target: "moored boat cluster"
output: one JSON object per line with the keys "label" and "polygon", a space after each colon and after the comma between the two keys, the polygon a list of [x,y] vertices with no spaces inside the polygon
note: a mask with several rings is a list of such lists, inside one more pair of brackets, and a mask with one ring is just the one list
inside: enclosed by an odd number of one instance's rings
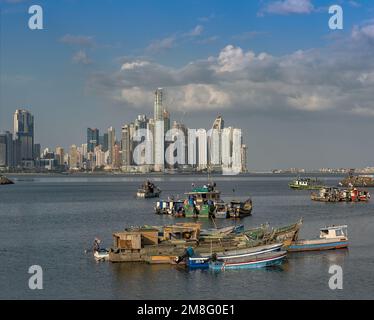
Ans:
{"label": "moored boat cluster", "polygon": [[[193,187],[191,191],[185,194],[185,199],[176,200],[172,198],[157,201],[155,208],[156,214],[166,214],[176,217],[194,218],[194,222],[184,223],[179,223],[163,226],[147,226],[133,227],[113,233],[113,246],[108,249],[101,249],[99,240],[95,238],[94,253],[95,259],[99,261],[106,260],[113,262],[140,262],[152,264],[160,264],[183,265],[190,269],[203,269],[222,270],[240,268],[259,268],[280,265],[286,258],[288,252],[299,252],[303,251],[339,249],[348,247],[348,241],[347,226],[328,226],[321,229],[319,238],[308,240],[299,240],[299,232],[303,222],[302,219],[292,224],[281,227],[270,227],[268,223],[252,229],[245,229],[243,225],[238,225],[222,228],[202,229],[202,224],[196,219],[205,218],[215,219],[222,218],[240,218],[250,215],[253,207],[251,198],[243,202],[236,200],[225,202],[221,199],[220,192],[216,188],[216,184],[211,183],[197,188]],[[368,201],[370,195],[355,188],[343,191],[337,188],[329,188],[322,187],[318,188],[320,197],[325,197],[325,193],[331,189],[336,192],[340,201],[365,201],[364,195]],[[150,185],[153,190],[161,192],[159,188],[147,181],[142,188],[148,190]],[[313,181],[313,186],[320,185],[317,180],[304,179],[301,184]],[[303,189],[312,189],[307,185],[303,184]]]}

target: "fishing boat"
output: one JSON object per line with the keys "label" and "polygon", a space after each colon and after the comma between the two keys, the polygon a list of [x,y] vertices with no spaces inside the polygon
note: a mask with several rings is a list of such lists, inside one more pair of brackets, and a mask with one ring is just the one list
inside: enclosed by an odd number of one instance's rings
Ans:
{"label": "fishing boat", "polygon": [[356,188],[348,189],[342,189],[334,187],[325,187],[321,189],[320,188],[319,193],[311,193],[311,199],[315,201],[328,202],[366,202],[370,200],[370,194],[368,191]]}
{"label": "fishing boat", "polygon": [[239,225],[235,226],[231,226],[220,228],[202,229],[200,232],[200,236],[212,236],[223,235],[232,234],[230,233],[236,234],[240,233],[244,231],[244,225]]}
{"label": "fishing boat", "polygon": [[316,178],[298,178],[289,183],[289,187],[293,189],[312,190],[317,190],[323,188],[323,183],[319,180]]}
{"label": "fishing boat", "polygon": [[294,241],[286,250],[290,252],[313,251],[330,250],[335,249],[348,248],[348,234],[346,225],[342,225],[340,226],[330,226],[320,229],[320,234],[319,238],[310,240],[302,240]]}
{"label": "fishing boat", "polygon": [[[189,268],[193,269],[200,268],[209,268],[209,262],[213,260],[215,261],[219,260],[228,263],[239,263],[260,255],[270,253],[268,252],[280,251],[283,244],[278,242],[277,244],[258,246],[255,247],[228,251],[211,254],[195,254],[192,248],[188,248],[186,251],[187,258],[186,260],[186,264]],[[178,259],[182,261],[184,256],[183,256]]]}
{"label": "fishing boat", "polygon": [[161,190],[157,187],[151,182],[147,180],[143,184],[138,190],[137,193],[137,197],[140,198],[156,198],[160,196]]}
{"label": "fishing boat", "polygon": [[14,182],[8,178],[2,175],[0,175],[0,185],[5,185],[14,184]]}
{"label": "fishing boat", "polygon": [[247,199],[246,201],[242,202],[237,200],[233,200],[230,202],[229,213],[229,217],[232,218],[241,218],[246,216],[250,216],[253,208],[251,199]]}
{"label": "fishing boat", "polygon": [[250,268],[248,269],[257,268],[261,268],[274,266],[279,265],[283,262],[287,255],[287,251],[274,251],[276,252],[271,252],[252,256],[244,258],[240,261],[220,261],[220,259],[214,260],[214,257],[209,263],[209,269],[217,271],[222,271],[228,269],[233,269]]}
{"label": "fishing boat", "polygon": [[109,260],[109,250],[105,249],[94,250],[94,257],[96,261],[105,261]]}
{"label": "fishing boat", "polygon": [[217,201],[215,205],[214,218],[219,219],[225,219],[230,217],[229,212],[229,205],[222,201],[218,202]]}
{"label": "fishing boat", "polygon": [[341,193],[339,188],[333,187],[324,187],[320,189],[318,193],[312,193],[310,198],[314,201],[327,202],[338,202],[342,201],[341,198]]}
{"label": "fishing boat", "polygon": [[345,178],[339,182],[339,186],[352,188],[355,187],[374,187],[374,176],[372,175],[354,175],[351,173]]}
{"label": "fishing boat", "polygon": [[156,204],[154,208],[156,214],[165,214],[174,216],[179,217],[184,217],[184,200],[161,200],[156,202]]}
{"label": "fishing boat", "polygon": [[214,215],[215,207],[215,202],[220,201],[220,196],[221,192],[216,189],[216,183],[212,184],[208,184],[201,187],[193,188],[191,192],[186,193],[187,198],[185,201],[184,209],[186,217],[201,218],[209,218]]}

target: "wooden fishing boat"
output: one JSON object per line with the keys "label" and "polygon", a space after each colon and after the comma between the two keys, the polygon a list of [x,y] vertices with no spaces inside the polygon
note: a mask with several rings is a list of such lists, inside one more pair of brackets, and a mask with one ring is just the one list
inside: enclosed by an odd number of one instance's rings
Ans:
{"label": "wooden fishing boat", "polygon": [[243,232],[244,230],[244,225],[239,225],[235,226],[231,226],[220,228],[202,229],[200,232],[200,236],[204,237],[208,236],[227,235],[233,233],[237,234]]}
{"label": "wooden fishing boat", "polygon": [[14,184],[14,182],[8,178],[2,175],[0,175],[0,185],[5,185]]}
{"label": "wooden fishing boat", "polygon": [[225,219],[230,217],[229,212],[229,207],[226,203],[222,201],[223,202],[217,202],[215,205],[214,218],[219,219]]}
{"label": "wooden fishing boat", "polygon": [[316,239],[308,240],[302,240],[294,241],[286,250],[290,252],[315,251],[330,250],[335,249],[348,248],[348,234],[346,224],[341,226],[331,226],[320,229],[320,237]]}
{"label": "wooden fishing boat", "polygon": [[242,202],[237,200],[233,200],[230,202],[229,213],[230,218],[241,218],[246,216],[250,216],[253,208],[252,201],[251,199],[247,199],[246,201]]}
{"label": "wooden fishing boat", "polygon": [[218,259],[215,261],[213,260],[209,262],[209,269],[217,271],[222,271],[227,269],[254,268],[261,268],[274,266],[279,265],[283,262],[287,255],[287,251],[271,252],[263,254],[256,255],[245,258],[241,261],[221,261]]}
{"label": "wooden fishing boat", "polygon": [[[289,246],[292,242],[297,240],[298,239],[299,231],[302,225],[303,221],[301,218],[299,221],[293,224],[280,227],[271,229],[270,231],[265,231],[265,232],[260,239],[265,243],[282,242],[284,246]],[[246,230],[244,233],[250,237],[253,237],[253,234],[251,230],[247,233]]]}
{"label": "wooden fishing boat", "polygon": [[[277,244],[259,246],[237,250],[232,250],[224,252],[219,252],[214,254],[214,260],[218,260],[229,263],[239,263],[247,260],[254,256],[258,256],[262,254],[265,254],[270,252],[279,251],[283,245],[281,242]],[[193,269],[200,268],[209,268],[209,263],[212,259],[212,254],[195,254],[192,248],[187,248],[189,249],[185,251],[188,256],[186,260],[186,264],[189,268]],[[179,261],[183,260],[180,256]]]}
{"label": "wooden fishing boat", "polygon": [[141,187],[141,188],[138,189],[137,193],[137,197],[140,198],[155,198],[160,196],[161,190],[157,187],[151,182],[149,181],[145,181]]}
{"label": "wooden fishing boat", "polygon": [[366,202],[370,200],[370,192],[356,188],[348,189],[342,189],[334,187],[325,187],[321,189],[320,188],[319,193],[311,193],[311,199],[315,201],[328,202]]}
{"label": "wooden fishing boat", "polygon": [[374,187],[374,176],[372,175],[357,175],[349,174],[349,176],[339,182],[339,186],[352,188],[355,187]]}
{"label": "wooden fishing boat", "polygon": [[316,178],[298,178],[289,183],[289,187],[293,189],[304,190],[317,190],[323,188],[323,183],[319,180]]}
{"label": "wooden fishing boat", "polygon": [[186,193],[187,198],[185,201],[184,209],[186,217],[199,218],[208,218],[213,216],[215,209],[214,203],[220,200],[220,191],[216,189],[216,184],[209,184],[202,187],[193,188],[191,192]]}
{"label": "wooden fishing boat", "polygon": [[341,193],[339,188],[331,187],[324,187],[320,189],[318,193],[313,193],[311,194],[311,198],[313,201],[328,202],[340,202],[341,200]]}
{"label": "wooden fishing boat", "polygon": [[164,214],[171,215],[177,217],[184,217],[184,201],[182,200],[161,200],[156,202],[156,204],[154,208],[156,214]]}

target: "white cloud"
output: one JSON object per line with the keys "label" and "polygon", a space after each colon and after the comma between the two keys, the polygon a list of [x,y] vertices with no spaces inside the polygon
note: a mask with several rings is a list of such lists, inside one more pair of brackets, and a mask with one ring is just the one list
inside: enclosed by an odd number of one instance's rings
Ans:
{"label": "white cloud", "polygon": [[279,14],[283,15],[292,14],[308,14],[312,12],[314,8],[313,4],[312,4],[311,0],[280,0],[278,1],[274,1],[269,3],[263,8],[262,12],[274,14]]}
{"label": "white cloud", "polygon": [[[331,47],[296,51],[286,55],[278,56],[246,50],[232,44],[224,47],[214,56],[191,62],[178,68],[168,66],[139,58],[127,61],[120,66],[118,71],[112,74],[102,74],[94,76],[91,83],[99,93],[102,90],[110,93],[112,97],[134,107],[148,109],[152,106],[153,91],[157,87],[166,87],[170,98],[170,109],[197,110],[204,110],[208,108],[217,108],[245,112],[249,111],[274,114],[300,113],[363,114],[372,115],[374,96],[373,88],[374,78],[374,43],[366,36],[357,41],[349,36],[344,39],[340,39]],[[361,107],[353,109],[357,104]]]}
{"label": "white cloud", "polygon": [[170,49],[174,47],[176,42],[176,36],[171,36],[159,40],[155,40],[151,42],[151,44],[147,47],[146,51],[157,53],[161,51]]}
{"label": "white cloud", "polygon": [[132,70],[138,67],[143,67],[149,65],[149,62],[147,61],[141,61],[137,60],[132,62],[127,62],[122,65],[121,70]]}
{"label": "white cloud", "polygon": [[74,45],[84,47],[93,47],[95,44],[94,38],[92,36],[76,35],[67,34],[60,38],[60,42],[71,45]]}
{"label": "white cloud", "polygon": [[204,29],[205,28],[201,25],[197,25],[196,27],[184,35],[188,36],[193,37],[201,35]]}
{"label": "white cloud", "polygon": [[87,65],[92,63],[92,60],[88,57],[86,52],[83,50],[78,50],[80,51],[76,52],[72,59],[74,63]]}

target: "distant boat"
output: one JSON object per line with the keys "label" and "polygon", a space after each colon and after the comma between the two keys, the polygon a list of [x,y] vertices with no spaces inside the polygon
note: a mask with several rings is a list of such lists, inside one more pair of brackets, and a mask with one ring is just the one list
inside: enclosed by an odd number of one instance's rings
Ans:
{"label": "distant boat", "polygon": [[94,252],[94,256],[95,260],[100,261],[105,261],[109,260],[109,251],[106,249],[98,249],[100,250],[95,250]]}
{"label": "distant boat", "polygon": [[319,180],[316,178],[298,178],[289,183],[289,187],[293,189],[312,190],[317,190],[323,188],[323,183]]}
{"label": "distant boat", "polygon": [[370,194],[368,191],[355,188],[350,189],[346,190],[335,187],[325,187],[320,189],[318,193],[311,193],[311,199],[315,201],[326,202],[366,202],[370,200]]}
{"label": "distant boat", "polygon": [[233,269],[250,268],[248,269],[257,268],[261,268],[274,266],[279,265],[283,262],[286,257],[287,253],[286,251],[281,251],[277,252],[271,252],[263,254],[256,255],[251,257],[245,258],[241,261],[219,261],[219,258],[215,261],[209,261],[209,269],[218,271],[222,271],[228,269]]}
{"label": "distant boat", "polygon": [[345,187],[374,187],[374,176],[372,175],[359,175],[353,176],[355,175],[351,174],[349,176],[339,182],[339,185]]}
{"label": "distant boat", "polygon": [[229,217],[232,218],[241,218],[246,216],[250,216],[253,208],[252,201],[251,199],[247,199],[246,201],[242,202],[237,200],[233,200],[230,202],[229,211]]}
{"label": "distant boat", "polygon": [[346,225],[341,226],[331,226],[320,229],[320,237],[316,239],[308,240],[299,240],[292,242],[290,246],[286,250],[290,252],[313,251],[330,250],[335,249],[348,248],[348,234]]}
{"label": "distant boat", "polygon": [[140,198],[156,198],[160,196],[161,192],[161,190],[152,183],[149,181],[145,181],[141,187],[141,188],[138,189],[137,193],[137,197]]}
{"label": "distant boat", "polygon": [[0,185],[3,185],[14,184],[14,182],[8,178],[2,175],[0,175]]}

